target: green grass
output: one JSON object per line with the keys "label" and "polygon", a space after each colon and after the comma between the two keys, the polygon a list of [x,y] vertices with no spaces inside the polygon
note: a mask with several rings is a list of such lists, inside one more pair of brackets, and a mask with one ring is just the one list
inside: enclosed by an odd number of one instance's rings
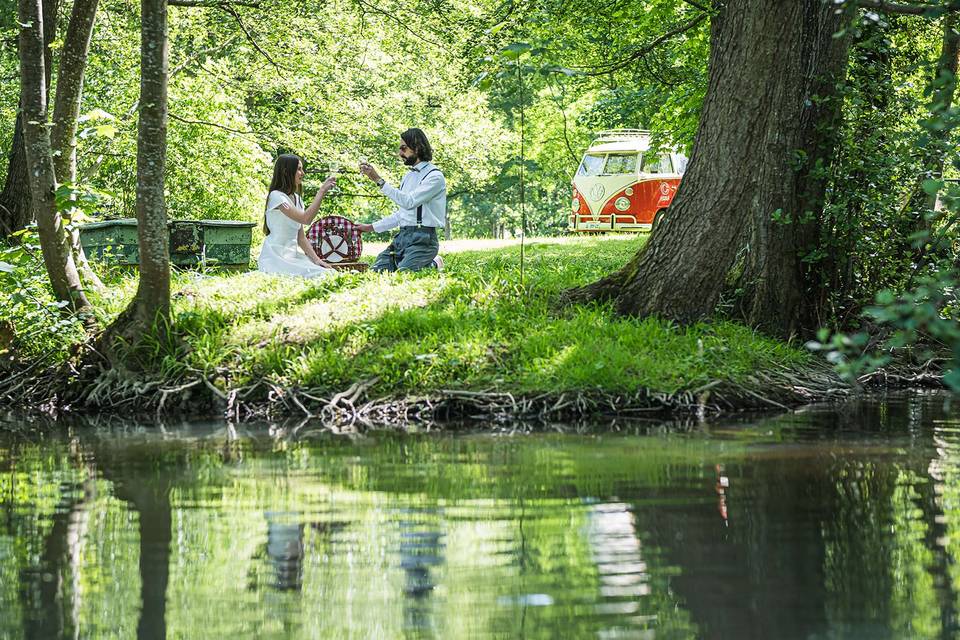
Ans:
{"label": "green grass", "polygon": [[[220,385],[236,387],[267,378],[280,384],[340,390],[359,380],[378,377],[373,394],[417,394],[442,389],[495,389],[519,393],[555,392],[569,390],[633,391],[640,387],[669,393],[696,387],[716,379],[740,382],[759,370],[777,366],[796,367],[810,360],[804,352],[732,323],[718,322],[682,328],[656,319],[622,318],[602,304],[559,308],[555,298],[563,289],[592,281],[624,264],[644,238],[569,238],[528,242],[524,287],[519,282],[519,247],[512,246],[445,252],[446,270],[441,274],[344,274],[332,279],[314,281],[251,273],[228,275],[178,274],[175,281],[174,316],[185,345],[172,355],[170,347],[157,346],[158,367],[169,376],[187,367],[209,373]],[[135,279],[126,275],[114,279],[110,297],[99,300],[106,319],[120,311],[135,291]]]}
{"label": "green grass", "polygon": [[[590,282],[622,265],[635,252],[643,238],[532,240],[527,247],[525,285],[519,283],[519,248],[514,246],[446,253],[446,270],[441,274],[344,274],[335,279],[312,281],[253,273],[221,276],[180,275],[175,286],[175,321],[189,348],[176,359],[168,358],[167,370],[174,371],[178,363],[214,374],[233,387],[267,377],[281,384],[341,390],[357,380],[379,377],[375,392],[416,394],[439,389],[498,389],[521,393],[574,390],[630,391],[642,386],[662,393],[692,388],[716,379],[742,381],[760,368],[801,365],[809,359],[803,352],[757,334],[742,326],[723,322],[682,328],[654,319],[619,318],[608,306],[556,307],[556,295],[567,287]],[[113,298],[109,311],[116,313],[133,290],[133,282],[123,284],[126,295]]]}

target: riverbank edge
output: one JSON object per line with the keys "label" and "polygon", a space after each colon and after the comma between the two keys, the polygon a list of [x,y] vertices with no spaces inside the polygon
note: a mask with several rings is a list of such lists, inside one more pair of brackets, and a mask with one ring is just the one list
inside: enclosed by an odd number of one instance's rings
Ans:
{"label": "riverbank edge", "polygon": [[[744,381],[715,380],[668,394],[641,387],[627,392],[595,388],[559,391],[522,391],[505,388],[473,389],[431,389],[418,394],[372,395],[377,379],[359,380],[341,391],[285,386],[266,379],[241,388],[223,388],[222,381],[197,372],[172,380],[109,369],[95,372],[65,364],[40,370],[37,365],[6,366],[0,386],[0,407],[55,417],[72,414],[114,413],[144,418],[218,418],[233,422],[292,419],[317,420],[334,428],[366,428],[399,427],[409,423],[438,423],[468,420],[501,424],[518,421],[553,422],[614,418],[700,418],[752,411],[788,411],[809,403],[849,398],[857,388],[843,381],[827,363],[819,360],[799,368],[780,367],[756,372]],[[871,375],[873,385],[900,381],[937,387],[937,375],[925,371],[922,381],[902,371],[894,375]]]}

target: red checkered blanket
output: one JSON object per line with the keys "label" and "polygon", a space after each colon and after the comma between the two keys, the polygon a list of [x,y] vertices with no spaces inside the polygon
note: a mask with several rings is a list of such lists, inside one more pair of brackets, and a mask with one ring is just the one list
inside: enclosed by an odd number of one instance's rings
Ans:
{"label": "red checkered blanket", "polygon": [[349,262],[357,262],[362,254],[362,244],[361,235],[354,222],[340,216],[328,216],[317,220],[306,230],[306,236],[320,258],[330,263]]}

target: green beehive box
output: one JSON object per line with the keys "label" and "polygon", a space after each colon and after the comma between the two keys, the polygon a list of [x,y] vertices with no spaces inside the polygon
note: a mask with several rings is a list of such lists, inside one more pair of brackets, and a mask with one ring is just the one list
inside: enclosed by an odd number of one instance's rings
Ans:
{"label": "green beehive box", "polygon": [[[254,222],[223,220],[173,220],[169,222],[170,236],[170,256],[172,264],[182,267],[211,266],[242,270],[248,267],[250,259],[250,247]],[[123,266],[134,266],[139,264],[139,254],[137,240],[137,221],[131,217],[82,225],[80,229],[81,243],[88,258]]]}
{"label": "green beehive box", "polygon": [[231,268],[247,268],[250,261],[250,247],[252,239],[253,222],[225,220],[206,220],[200,222],[204,244],[206,263]]}
{"label": "green beehive box", "polygon": [[85,254],[88,259],[124,266],[137,265],[139,261],[139,253],[137,233],[137,222],[135,218],[124,218],[80,225],[80,240]]}

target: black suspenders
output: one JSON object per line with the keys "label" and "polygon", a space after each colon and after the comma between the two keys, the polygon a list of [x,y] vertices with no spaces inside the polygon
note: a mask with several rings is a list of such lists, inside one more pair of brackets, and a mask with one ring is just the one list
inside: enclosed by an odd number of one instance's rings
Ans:
{"label": "black suspenders", "polygon": [[[418,205],[416,212],[416,225],[419,229],[422,225],[422,220],[423,204]],[[423,179],[431,173],[439,170],[437,168],[433,168],[424,175],[420,182],[422,183]]]}

